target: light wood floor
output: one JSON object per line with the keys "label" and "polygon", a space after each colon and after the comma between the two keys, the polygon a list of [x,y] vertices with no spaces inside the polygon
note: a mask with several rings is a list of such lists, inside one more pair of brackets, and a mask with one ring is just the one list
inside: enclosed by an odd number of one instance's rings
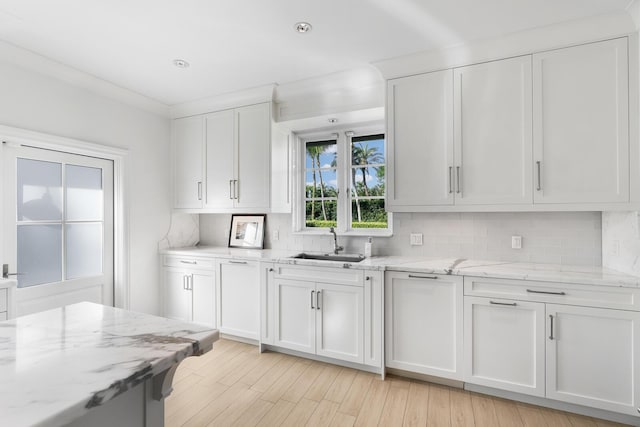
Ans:
{"label": "light wood floor", "polygon": [[220,340],[214,344],[213,350],[203,356],[189,358],[180,365],[174,379],[174,391],[166,401],[165,421],[167,426],[351,426],[478,426],[501,427],[527,426],[608,427],[621,425],[609,422],[486,396],[457,389],[395,377],[382,381],[377,375],[277,353],[258,353],[257,347],[227,340]]}

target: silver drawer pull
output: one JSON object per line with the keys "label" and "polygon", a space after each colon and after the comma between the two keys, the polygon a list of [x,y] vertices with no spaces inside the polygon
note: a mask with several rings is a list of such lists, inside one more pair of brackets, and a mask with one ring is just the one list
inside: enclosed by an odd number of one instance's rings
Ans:
{"label": "silver drawer pull", "polygon": [[316,307],[314,305],[314,298],[315,290],[312,290],[311,293],[311,309],[315,309]]}
{"label": "silver drawer pull", "polygon": [[229,260],[228,262],[231,264],[247,264],[247,261],[239,261]]}
{"label": "silver drawer pull", "polygon": [[409,274],[408,277],[411,278],[429,279],[438,279],[438,277],[436,276],[424,276]]}
{"label": "silver drawer pull", "polygon": [[558,292],[548,291],[540,291],[528,289],[526,289],[527,294],[528,293],[539,294],[557,295],[561,295],[562,296],[567,294],[563,291]]}
{"label": "silver drawer pull", "polygon": [[190,264],[193,265],[197,264],[197,261],[192,261],[180,260],[180,263],[186,264]]}
{"label": "silver drawer pull", "polygon": [[517,306],[517,303],[506,303],[502,302],[490,301],[490,304],[494,305],[511,306]]}
{"label": "silver drawer pull", "polygon": [[550,340],[554,340],[554,317],[553,315],[549,315],[550,321],[550,334],[549,338]]}

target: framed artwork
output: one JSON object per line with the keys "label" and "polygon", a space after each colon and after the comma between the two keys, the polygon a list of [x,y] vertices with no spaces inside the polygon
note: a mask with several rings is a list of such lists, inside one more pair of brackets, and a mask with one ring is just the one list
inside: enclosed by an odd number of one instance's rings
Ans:
{"label": "framed artwork", "polygon": [[252,248],[262,249],[264,245],[264,224],[266,216],[265,214],[238,215],[234,214],[231,220],[231,226],[229,238],[229,247]]}

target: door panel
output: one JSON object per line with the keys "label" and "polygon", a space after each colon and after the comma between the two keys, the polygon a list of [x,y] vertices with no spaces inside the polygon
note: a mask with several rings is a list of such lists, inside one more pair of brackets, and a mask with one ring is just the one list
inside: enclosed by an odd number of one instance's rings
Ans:
{"label": "door panel", "polygon": [[316,322],[317,326],[316,341],[316,352],[320,355],[358,363],[364,363],[363,352],[364,330],[363,319],[363,306],[364,292],[362,287],[316,283],[317,299]]}
{"label": "door panel", "polygon": [[205,208],[232,208],[233,204],[234,156],[234,110],[228,110],[206,115],[206,187]]}
{"label": "door panel", "polygon": [[163,314],[166,317],[186,322],[192,322],[192,305],[191,300],[192,296],[191,292],[186,289],[187,272],[183,270],[168,268],[164,270],[163,285],[163,303],[164,307]]}
{"label": "door panel", "polygon": [[275,332],[274,345],[310,353],[315,353],[315,321],[316,317],[315,302],[315,287],[314,283],[292,281],[288,280],[277,279],[273,282],[275,286]]}
{"label": "door panel", "polygon": [[5,145],[3,149],[4,161],[3,183],[4,187],[3,262],[9,264],[10,272],[17,272],[16,315],[23,315],[81,301],[89,301],[112,306],[114,300],[113,263],[113,163],[107,160],[29,147]]}
{"label": "door panel", "polygon": [[174,208],[202,208],[203,164],[202,159],[204,139],[204,123],[201,116],[177,119],[173,121],[173,137],[172,141],[174,168]]}
{"label": "door panel", "polygon": [[213,274],[208,274],[197,272],[192,272],[190,277],[191,283],[191,294],[192,312],[192,318],[193,322],[202,324],[216,328],[215,303],[215,279]]}

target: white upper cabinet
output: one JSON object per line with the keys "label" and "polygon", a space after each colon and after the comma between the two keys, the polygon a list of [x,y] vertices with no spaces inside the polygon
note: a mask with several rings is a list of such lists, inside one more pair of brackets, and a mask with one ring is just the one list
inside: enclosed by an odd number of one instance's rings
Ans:
{"label": "white upper cabinet", "polygon": [[234,169],[233,165],[234,151],[234,110],[228,110],[209,114],[206,117],[206,188],[205,207],[214,209],[219,208],[233,208],[233,201]]}
{"label": "white upper cabinet", "polygon": [[203,195],[203,163],[202,156],[204,140],[204,122],[202,116],[197,116],[173,120],[173,141],[172,150],[174,181],[174,207],[186,209],[201,208]]}
{"label": "white upper cabinet", "polygon": [[413,207],[453,204],[453,121],[452,98],[453,92],[452,69],[391,80],[387,84],[387,134],[389,170],[386,209],[410,211]]}
{"label": "white upper cabinet", "polygon": [[533,55],[533,95],[535,191],[534,198],[535,203],[612,203],[629,201],[628,67],[627,38],[611,40],[541,53]]}
{"label": "white upper cabinet", "polygon": [[531,81],[531,55],[504,60],[496,61],[454,69],[454,142],[455,164],[455,205],[532,204],[532,132],[531,109],[532,96]]}
{"label": "white upper cabinet", "polygon": [[271,126],[270,107],[269,103],[264,103],[235,109],[236,132],[235,149],[235,206],[239,208],[255,208],[268,209],[270,204],[270,176],[271,154],[270,148],[271,136]]}
{"label": "white upper cabinet", "polygon": [[[271,111],[269,103],[262,103],[213,113],[175,120],[173,126],[174,188],[175,208],[182,209],[198,210],[202,212],[243,212],[268,211],[271,203]],[[289,154],[280,149],[279,155]],[[281,179],[277,184],[282,185]]]}

